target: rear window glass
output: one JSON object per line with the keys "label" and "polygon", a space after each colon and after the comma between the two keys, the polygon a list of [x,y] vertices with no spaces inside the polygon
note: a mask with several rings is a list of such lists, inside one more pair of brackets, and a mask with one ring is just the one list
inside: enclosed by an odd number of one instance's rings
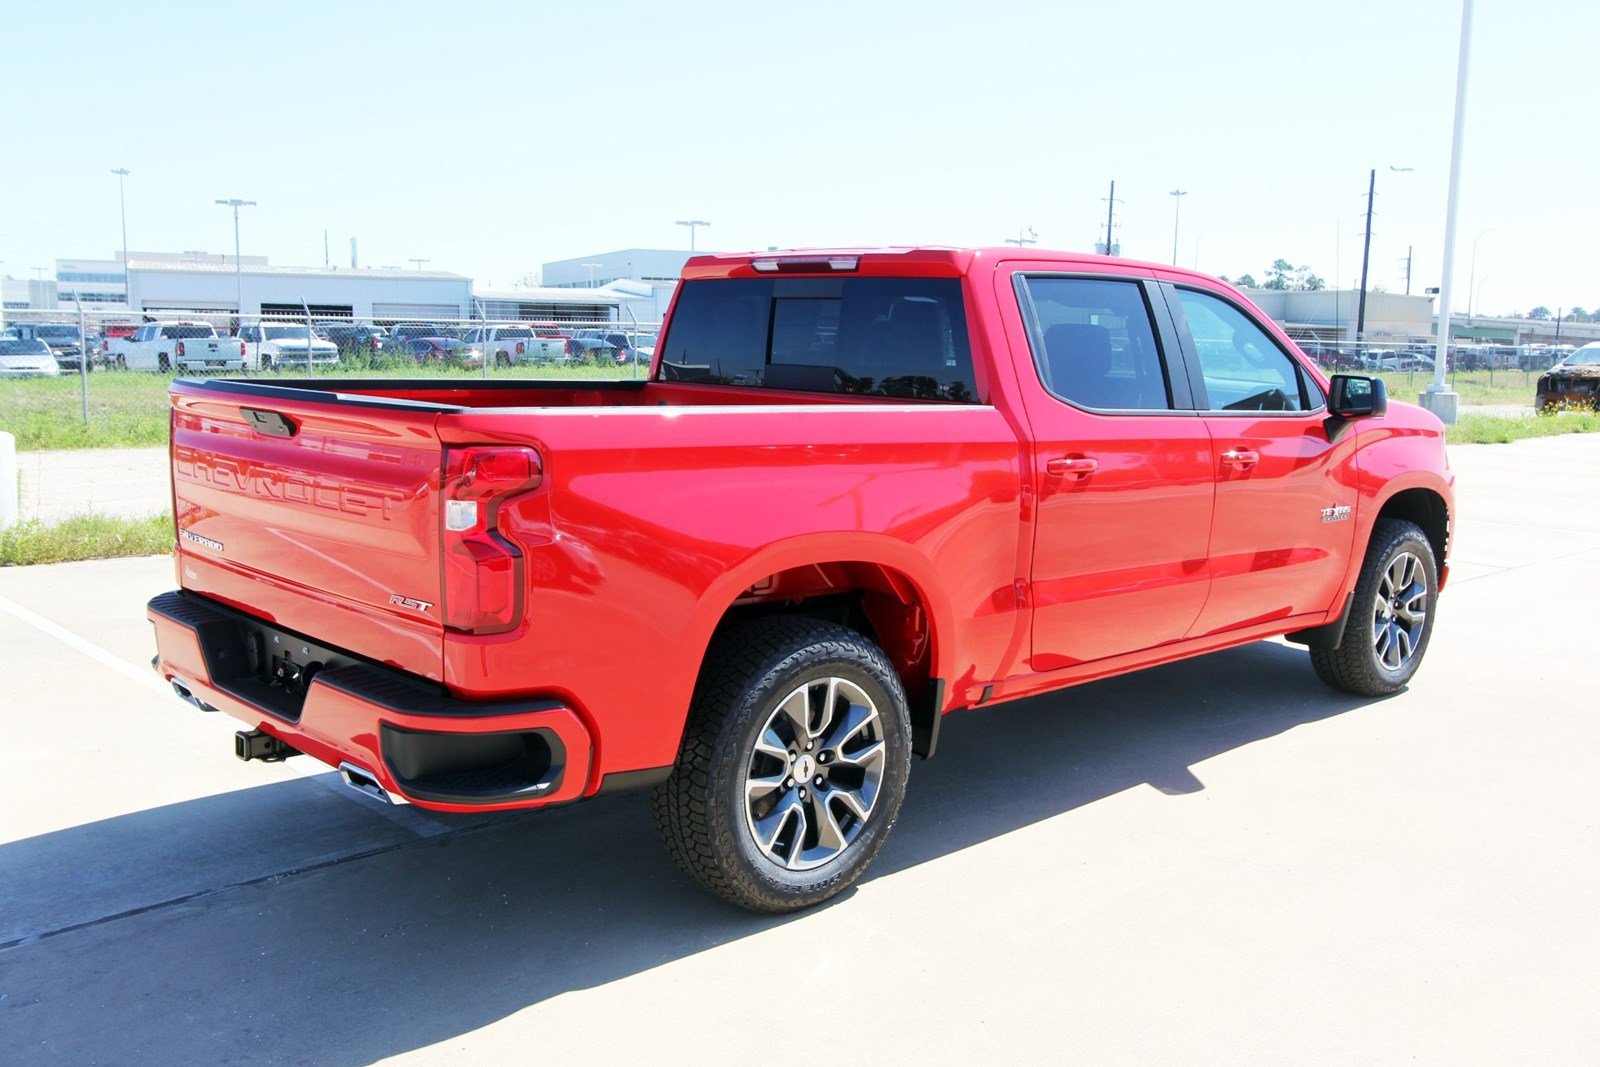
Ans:
{"label": "rear window glass", "polygon": [[180,325],[162,327],[162,336],[166,339],[187,339],[210,338],[215,336],[214,329],[208,325]]}
{"label": "rear window glass", "polygon": [[855,278],[702,279],[683,283],[665,339],[661,368],[664,379],[904,398],[976,402],[976,390],[959,279]]}

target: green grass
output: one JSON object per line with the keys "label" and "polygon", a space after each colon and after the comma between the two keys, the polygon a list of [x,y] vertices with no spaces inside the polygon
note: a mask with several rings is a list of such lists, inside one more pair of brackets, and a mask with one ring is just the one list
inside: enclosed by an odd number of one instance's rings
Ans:
{"label": "green grass", "polygon": [[[168,431],[168,376],[140,372],[99,370],[89,375],[90,420],[83,422],[80,383],[78,375],[0,382],[0,429],[16,435],[18,451],[154,446],[165,445]],[[631,376],[632,368],[590,365],[562,366],[523,366],[491,369],[488,377],[501,380],[541,378],[571,380],[604,380]],[[398,367],[342,367],[335,376],[352,378],[397,376],[454,379],[480,379],[483,372],[454,368],[422,368],[409,364]],[[284,373],[282,378],[300,378],[302,374]],[[260,377],[278,377],[269,371]]]}
{"label": "green grass", "polygon": [[173,540],[173,523],[170,513],[143,519],[88,515],[75,517],[47,526],[35,520],[0,534],[0,566],[31,565],[130,556],[158,555],[170,552]]}
{"label": "green grass", "polygon": [[1521,439],[1575,433],[1600,432],[1600,413],[1592,411],[1568,411],[1560,413],[1511,417],[1463,413],[1456,424],[1447,428],[1447,442],[1451,444],[1477,443],[1482,444],[1507,443]]}
{"label": "green grass", "polygon": [[[1499,370],[1492,372],[1486,371],[1457,372],[1449,377],[1450,386],[1459,394],[1461,405],[1533,405],[1535,386],[1541,371]],[[1379,375],[1385,380],[1391,398],[1416,403],[1419,393],[1432,383],[1432,373],[1428,371],[1410,372],[1385,372]]]}

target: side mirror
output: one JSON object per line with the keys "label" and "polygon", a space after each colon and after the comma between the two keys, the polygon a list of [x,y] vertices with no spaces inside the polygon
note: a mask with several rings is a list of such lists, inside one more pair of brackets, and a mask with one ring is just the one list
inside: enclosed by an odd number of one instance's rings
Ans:
{"label": "side mirror", "polygon": [[1381,377],[1339,374],[1330,379],[1329,409],[1332,413],[1344,418],[1354,418],[1385,415],[1387,407],[1386,385]]}

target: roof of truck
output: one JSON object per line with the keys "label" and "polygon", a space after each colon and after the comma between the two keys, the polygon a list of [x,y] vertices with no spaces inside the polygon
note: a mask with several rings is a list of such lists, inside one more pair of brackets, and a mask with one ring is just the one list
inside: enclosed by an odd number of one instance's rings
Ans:
{"label": "roof of truck", "polygon": [[[1002,246],[970,247],[918,245],[902,246],[804,248],[697,255],[686,261],[681,276],[686,279],[764,276],[773,273],[828,273],[832,270],[869,275],[889,274],[956,277],[968,273],[975,262],[1025,261],[1120,273],[1156,270],[1206,279],[1210,276],[1171,265],[1072,251]],[[828,267],[828,260],[845,261],[855,259],[856,267]],[[761,270],[752,265],[761,260],[787,267]]]}

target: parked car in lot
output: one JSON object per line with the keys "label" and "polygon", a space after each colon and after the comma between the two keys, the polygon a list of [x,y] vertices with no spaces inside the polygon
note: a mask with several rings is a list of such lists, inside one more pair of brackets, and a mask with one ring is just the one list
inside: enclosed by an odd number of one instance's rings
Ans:
{"label": "parked car in lot", "polygon": [[625,333],[614,331],[586,330],[575,333],[568,344],[568,350],[574,358],[591,360],[602,363],[625,363],[635,358],[631,340]]}
{"label": "parked car in lot", "polygon": [[454,336],[453,327],[434,323],[412,322],[400,322],[391,326],[383,339],[382,346],[384,351],[397,354],[408,354],[407,343],[415,339],[437,337]]}
{"label": "parked car in lot", "polygon": [[467,367],[481,367],[484,358],[482,349],[450,336],[417,337],[405,342],[405,354],[419,363],[449,364]]}
{"label": "parked car in lot", "polygon": [[20,338],[14,335],[0,337],[0,378],[53,377],[59,374],[57,359],[46,342],[36,338]]}
{"label": "parked car in lot", "polygon": [[308,347],[312,366],[332,366],[338,363],[341,351],[337,345],[319,336],[313,327],[308,345],[308,332],[305,324],[267,323],[239,327],[238,338],[243,342],[248,369],[268,370],[285,367],[307,367]]}
{"label": "parked car in lot", "polygon": [[219,336],[211,323],[192,320],[175,320],[143,324],[129,337],[110,341],[110,354],[117,366],[129,369],[165,372],[173,370],[242,370],[246,368],[245,343],[237,338]]}
{"label": "parked car in lot", "polygon": [[170,389],[178,589],[151,600],[159,672],[188,701],[241,719],[234,752],[244,759],[317,758],[367,795],[457,813],[532,808],[649,787],[656,825],[678,866],[716,894],[757,911],[789,911],[834,897],[862,875],[894,825],[916,756],[936,755],[942,717],[1278,635],[1310,647],[1314,672],[1333,688],[1374,698],[1411,681],[1427,650],[1454,532],[1453,481],[1438,418],[1388,397],[1381,377],[1323,374],[1235,287],[1179,267],[1033,249],[903,249],[695,256],[685,264],[648,379],[554,383],[310,379],[271,383],[177,380]]}
{"label": "parked car in lot", "polygon": [[[84,338],[80,337],[79,325],[73,323],[17,323],[13,328],[18,337],[29,339],[36,339],[46,343],[61,370],[79,371],[82,366]],[[87,365],[90,370],[95,369],[92,357]]]}
{"label": "parked car in lot", "polygon": [[373,325],[336,320],[316,324],[317,334],[337,346],[341,357],[376,354],[381,351],[385,331]]}
{"label": "parked car in lot", "polygon": [[1576,349],[1559,363],[1541,375],[1536,384],[1535,407],[1537,411],[1546,411],[1559,407],[1576,407],[1593,408],[1600,407],[1600,341]]}
{"label": "parked car in lot", "polygon": [[468,329],[461,335],[464,342],[483,351],[497,365],[552,362],[561,360],[565,354],[564,340],[541,337],[527,324],[491,325]]}

